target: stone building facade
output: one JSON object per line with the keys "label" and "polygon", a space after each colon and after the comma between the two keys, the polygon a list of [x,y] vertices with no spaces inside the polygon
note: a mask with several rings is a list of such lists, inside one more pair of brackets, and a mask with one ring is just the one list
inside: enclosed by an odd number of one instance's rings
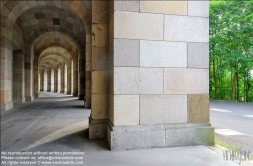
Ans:
{"label": "stone building facade", "polygon": [[1,2],[1,96],[0,103],[2,112],[13,108],[13,103],[29,102],[38,97],[41,91],[64,93],[73,95],[84,101],[84,106],[92,109],[89,121],[89,139],[107,138],[112,151],[113,150],[135,149],[192,145],[210,145],[214,143],[214,131],[209,122],[209,63],[208,59],[209,49],[209,30],[208,1],[124,1],[114,0],[110,1],[62,0],[53,1],[29,0],[7,0]]}

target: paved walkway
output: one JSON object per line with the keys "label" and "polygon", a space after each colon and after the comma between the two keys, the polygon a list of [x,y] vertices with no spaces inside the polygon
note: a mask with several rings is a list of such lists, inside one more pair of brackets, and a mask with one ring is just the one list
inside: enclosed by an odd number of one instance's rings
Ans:
{"label": "paved walkway", "polygon": [[[15,104],[14,109],[1,113],[1,147],[2,155],[6,152],[17,152],[15,156],[29,157],[30,158],[22,161],[28,161],[34,165],[46,165],[50,165],[56,161],[68,163],[64,165],[77,165],[83,163],[82,165],[99,166],[119,166],[123,165],[128,166],[132,165],[139,166],[186,166],[194,165],[204,166],[208,165],[227,166],[239,165],[234,162],[223,160],[222,155],[204,146],[198,146],[152,149],[133,150],[119,151],[110,151],[106,140],[88,140],[87,136],[88,122],[88,118],[91,110],[83,108],[83,101],[77,99],[77,98],[61,94],[49,93],[43,93],[41,97],[30,103]],[[51,158],[47,158],[48,156],[55,157],[66,157],[61,159]],[[26,155],[33,152],[38,152],[38,154]],[[50,155],[49,152],[58,152]],[[8,161],[8,158],[1,161]],[[23,152],[22,156],[18,152]],[[6,154],[6,158],[11,156]],[[58,163],[53,165],[63,165]],[[47,163],[42,164],[42,162],[51,162]],[[37,159],[33,160],[33,156]],[[75,164],[70,163],[75,161]],[[16,161],[21,162],[20,159]],[[73,158],[74,157],[81,157],[79,158]]]}

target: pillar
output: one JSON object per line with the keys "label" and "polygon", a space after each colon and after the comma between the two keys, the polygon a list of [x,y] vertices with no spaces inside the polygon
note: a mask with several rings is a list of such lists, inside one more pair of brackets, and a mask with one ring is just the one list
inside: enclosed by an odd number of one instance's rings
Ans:
{"label": "pillar", "polygon": [[65,65],[61,66],[61,88],[60,93],[64,93],[64,89],[65,77],[65,66],[63,66]]}
{"label": "pillar", "polygon": [[[33,101],[34,98],[33,93],[33,57],[30,51],[28,51],[27,53],[26,51],[25,60],[25,94],[26,102],[31,101]],[[31,48],[28,46],[25,47],[29,47],[28,50]]]}
{"label": "pillar", "polygon": [[57,67],[54,71],[54,92],[58,92],[58,70]]}
{"label": "pillar", "polygon": [[38,56],[35,56],[34,59],[34,66],[33,64],[34,68],[34,93],[35,97],[38,97],[39,95],[39,78],[38,80],[39,75],[37,74],[39,74],[38,65]]}
{"label": "pillar", "polygon": [[71,73],[71,64],[68,64],[67,67],[67,94],[70,95],[71,93],[71,76],[72,78]]}
{"label": "pillar", "polygon": [[208,48],[209,34],[208,1],[143,1],[136,3],[136,1],[121,1],[113,0],[111,5],[112,9],[110,13],[110,28],[111,32],[110,37],[110,77],[114,79],[111,81],[110,102],[110,109],[107,136],[111,150],[133,149],[199,145],[214,145],[214,129],[209,122],[209,99],[208,95],[209,91]]}
{"label": "pillar", "polygon": [[74,83],[73,92],[73,96],[78,96],[78,54],[76,54],[75,56],[74,54],[73,61],[73,70],[74,68],[73,77],[73,85]]}
{"label": "pillar", "polygon": [[44,70],[43,68],[40,72],[40,91],[44,91]]}
{"label": "pillar", "polygon": [[17,50],[13,52],[13,91],[13,103],[21,103],[25,102],[25,87],[24,80],[25,76],[24,65],[24,55],[22,51],[23,50]]}
{"label": "pillar", "polygon": [[[91,115],[89,121],[89,138],[92,139],[105,138],[107,133],[107,124],[109,113],[109,82],[108,61],[109,31],[109,18],[108,20],[109,5],[108,1],[92,1],[92,43],[91,58],[92,56],[91,63]],[[103,13],[99,12],[103,10]],[[89,64],[88,62],[85,63]]]}
{"label": "pillar", "polygon": [[92,60],[91,55],[92,46],[91,43],[91,34],[88,34],[87,32],[86,37],[86,73],[85,82],[86,80],[85,89],[85,104],[84,102],[85,108],[91,108],[91,58]]}
{"label": "pillar", "polygon": [[47,92],[51,92],[51,69],[48,69],[47,72]]}
{"label": "pillar", "polygon": [[[0,105],[1,111],[5,111],[10,109],[13,108],[12,95],[12,75],[13,69],[12,64],[13,60],[12,43],[10,39],[12,37],[4,36],[5,35],[6,35],[9,30],[6,28],[1,26],[1,31],[6,33],[1,33],[1,50],[0,65],[1,63],[0,70],[1,70],[0,81]],[[9,33],[11,34],[11,32],[8,32]],[[4,31],[2,31],[3,28]]]}
{"label": "pillar", "polygon": [[79,56],[79,88],[78,93],[79,93],[78,95],[80,100],[84,100],[85,83],[85,54],[83,50],[78,50],[80,51]]}

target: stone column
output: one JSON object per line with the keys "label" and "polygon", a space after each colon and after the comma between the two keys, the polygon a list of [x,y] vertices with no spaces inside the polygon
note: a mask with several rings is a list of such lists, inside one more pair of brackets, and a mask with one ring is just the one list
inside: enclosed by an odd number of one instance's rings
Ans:
{"label": "stone column", "polygon": [[86,83],[85,88],[85,104],[84,102],[85,108],[91,108],[91,46],[92,48],[91,43],[91,34],[86,34],[86,75],[85,79]]}
{"label": "stone column", "polygon": [[25,102],[25,93],[24,76],[24,55],[22,51],[23,50],[18,50],[13,52],[13,103],[21,103]]}
{"label": "stone column", "polygon": [[[31,52],[27,52],[25,56],[25,94],[26,102],[31,101],[33,101],[34,96],[33,95],[33,72],[32,74],[33,70],[33,58],[31,54]],[[28,45],[25,46],[29,48],[27,49],[30,49],[30,46]]]}
{"label": "stone column", "polygon": [[73,60],[73,68],[74,66],[73,78],[74,80],[73,79],[74,83],[73,92],[73,96],[78,96],[78,56],[79,55],[75,54]]}
{"label": "stone column", "polygon": [[71,93],[71,66],[69,63],[67,66],[67,94],[70,95]]}
{"label": "stone column", "polygon": [[54,92],[58,92],[58,70],[57,67],[54,71]]}
{"label": "stone column", "polygon": [[78,95],[80,100],[84,100],[85,83],[85,54],[83,50],[80,50],[79,57],[79,89],[78,93],[79,93]]}
{"label": "stone column", "polygon": [[[109,12],[109,1],[92,1],[92,52],[91,67],[92,65],[91,82],[91,112],[89,128],[89,138],[92,139],[105,138],[107,131],[107,124],[109,112],[109,78],[108,65],[108,61],[109,31],[108,32],[109,26],[108,14]],[[103,11],[103,13],[100,12]]]}
{"label": "stone column", "polygon": [[51,69],[48,69],[47,72],[47,92],[51,92]]}
{"label": "stone column", "polygon": [[209,119],[209,94],[208,46],[209,34],[208,1],[142,1],[138,2],[134,1],[121,1],[113,0],[111,5],[110,22],[111,27],[110,42],[111,78],[113,78],[111,82],[110,109],[108,127],[108,140],[111,150],[170,147],[175,146],[198,145],[214,145],[214,128],[210,126]]}
{"label": "stone column", "polygon": [[2,47],[2,44],[0,50],[1,48],[0,68],[1,72],[0,77],[0,83],[1,81],[0,88],[0,96],[1,94],[0,101],[0,105],[1,111],[5,111],[10,109],[13,108],[12,95],[12,74],[13,70],[12,65],[13,60],[12,43],[10,39],[12,37],[3,35],[7,35],[12,33],[6,28],[1,26],[1,32],[2,32],[2,29],[6,31],[3,31],[4,32],[6,32],[3,34],[1,33],[1,44],[4,43]]}
{"label": "stone column", "polygon": [[65,69],[64,65],[62,66],[61,67],[61,88],[60,93],[64,93],[64,88],[65,76],[64,78]]}
{"label": "stone column", "polygon": [[44,91],[44,70],[43,68],[40,72],[40,91]]}
{"label": "stone column", "polygon": [[39,77],[38,79],[39,75],[38,77],[39,72],[38,67],[38,56],[35,56],[34,59],[34,91],[35,97],[38,97],[39,95]]}

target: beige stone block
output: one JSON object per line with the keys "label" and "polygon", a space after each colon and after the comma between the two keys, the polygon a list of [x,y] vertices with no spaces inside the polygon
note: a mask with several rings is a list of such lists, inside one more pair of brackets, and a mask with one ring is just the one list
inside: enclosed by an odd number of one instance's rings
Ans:
{"label": "beige stone block", "polygon": [[139,95],[114,95],[114,108],[113,112],[114,114],[114,118],[113,125],[116,126],[120,126],[135,125],[139,125]]}
{"label": "beige stone block", "polygon": [[109,73],[106,71],[92,71],[92,93],[108,93],[109,91]]}
{"label": "beige stone block", "polygon": [[190,123],[194,123],[209,122],[209,95],[207,94],[192,94],[187,96],[187,122]]}
{"label": "beige stone block", "polygon": [[188,15],[191,16],[209,17],[209,1],[188,1]]}
{"label": "beige stone block", "polygon": [[108,24],[92,24],[92,46],[99,47],[107,47],[109,42],[108,30],[109,26]]}
{"label": "beige stone block", "polygon": [[164,71],[164,94],[204,94],[209,93],[209,70],[207,69],[192,69],[186,68],[188,69],[180,68],[165,68]]}
{"label": "beige stone block", "polygon": [[187,95],[141,95],[140,98],[140,124],[158,124],[177,123],[187,123]]}
{"label": "beige stone block", "polygon": [[91,107],[92,111],[91,112],[92,119],[108,119],[109,110],[107,109],[109,109],[108,96],[107,94],[92,94]]}
{"label": "beige stone block", "polygon": [[135,12],[119,11],[115,11],[114,14],[114,38],[138,39],[159,40],[163,40],[163,24],[164,16],[161,14],[140,13]]}
{"label": "beige stone block", "polygon": [[108,48],[104,47],[92,47],[92,70],[104,70],[108,68]]}
{"label": "beige stone block", "polygon": [[158,13],[170,14],[181,15],[187,15],[187,1],[140,1],[140,12]]}
{"label": "beige stone block", "polygon": [[91,62],[86,62],[86,71],[91,71],[92,66],[91,68]]}
{"label": "beige stone block", "polygon": [[169,41],[173,41],[200,42],[204,42],[208,43],[209,41],[209,19],[207,18],[195,17],[183,16],[169,15],[165,15],[164,36],[164,40]]}
{"label": "beige stone block", "polygon": [[106,1],[92,1],[92,23],[107,23],[109,19],[108,17],[109,7],[109,3]]}

